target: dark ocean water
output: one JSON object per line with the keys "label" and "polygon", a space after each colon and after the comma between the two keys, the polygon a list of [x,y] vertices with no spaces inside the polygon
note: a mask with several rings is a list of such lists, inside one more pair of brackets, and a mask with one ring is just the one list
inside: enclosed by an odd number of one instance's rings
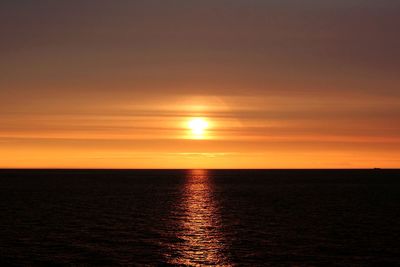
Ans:
{"label": "dark ocean water", "polygon": [[119,265],[152,266],[169,265],[274,266],[400,266],[400,170],[394,170],[173,170],[96,171],[92,170],[0,170],[0,266],[41,266],[48,265],[71,266],[115,266]]}

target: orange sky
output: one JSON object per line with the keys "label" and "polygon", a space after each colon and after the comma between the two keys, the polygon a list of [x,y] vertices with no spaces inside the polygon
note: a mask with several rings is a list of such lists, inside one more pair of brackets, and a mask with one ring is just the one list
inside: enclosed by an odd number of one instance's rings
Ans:
{"label": "orange sky", "polygon": [[[304,1],[302,5],[281,1],[173,1],[116,1],[90,1],[20,2],[10,1],[0,3],[0,59],[0,168],[345,168],[400,167],[400,61],[398,32],[400,4],[390,0],[378,1]],[[210,125],[202,138],[194,138],[187,123],[193,117],[204,117]]]}

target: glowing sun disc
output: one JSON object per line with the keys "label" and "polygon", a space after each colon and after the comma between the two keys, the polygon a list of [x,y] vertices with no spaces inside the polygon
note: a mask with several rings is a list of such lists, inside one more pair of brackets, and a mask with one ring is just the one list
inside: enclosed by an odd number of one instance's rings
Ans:
{"label": "glowing sun disc", "polygon": [[197,137],[202,137],[204,134],[209,125],[207,121],[205,119],[201,118],[194,118],[189,121],[188,125],[191,130],[193,135]]}

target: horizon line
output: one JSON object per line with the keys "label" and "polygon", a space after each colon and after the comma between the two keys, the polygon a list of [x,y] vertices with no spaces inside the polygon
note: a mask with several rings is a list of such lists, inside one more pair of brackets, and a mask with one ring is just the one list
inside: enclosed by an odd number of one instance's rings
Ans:
{"label": "horizon line", "polygon": [[146,170],[400,170],[400,168],[381,168],[377,167],[365,168],[70,168],[48,167],[43,168],[0,168],[0,171],[5,170],[95,170],[116,171],[120,170],[123,171]]}

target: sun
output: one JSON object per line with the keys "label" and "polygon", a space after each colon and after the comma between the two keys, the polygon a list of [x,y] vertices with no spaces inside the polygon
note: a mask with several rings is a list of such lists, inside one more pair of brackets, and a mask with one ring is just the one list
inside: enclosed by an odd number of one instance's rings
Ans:
{"label": "sun", "polygon": [[209,126],[209,124],[206,119],[202,118],[193,118],[189,120],[188,125],[189,129],[190,129],[192,134],[194,138],[199,139],[200,139],[204,138],[205,132],[205,131]]}

